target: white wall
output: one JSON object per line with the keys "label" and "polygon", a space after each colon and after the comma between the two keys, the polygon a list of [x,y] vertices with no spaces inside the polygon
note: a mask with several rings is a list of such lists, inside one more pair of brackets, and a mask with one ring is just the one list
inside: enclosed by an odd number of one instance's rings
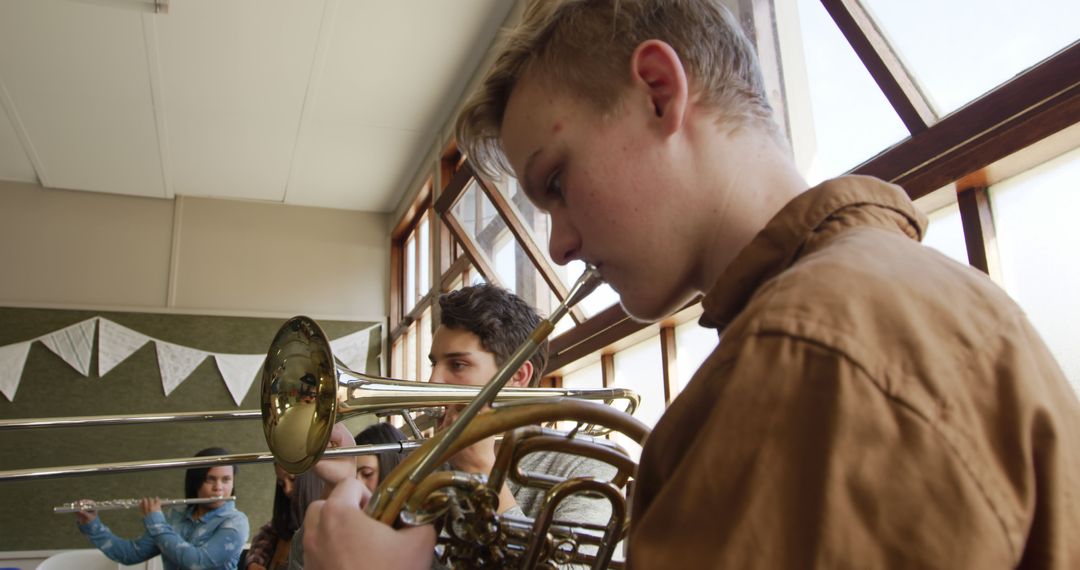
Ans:
{"label": "white wall", "polygon": [[198,198],[156,199],[50,189],[33,184],[0,181],[0,296],[0,305],[270,316],[306,314],[319,319],[382,320],[388,312],[388,216],[384,214]]}

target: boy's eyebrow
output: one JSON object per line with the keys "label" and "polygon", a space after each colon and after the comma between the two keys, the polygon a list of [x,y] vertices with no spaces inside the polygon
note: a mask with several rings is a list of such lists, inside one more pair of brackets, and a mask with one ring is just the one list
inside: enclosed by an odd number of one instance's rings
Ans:
{"label": "boy's eyebrow", "polygon": [[[451,352],[443,354],[442,356],[444,359],[455,358],[467,357],[472,355],[472,352],[466,351],[461,351],[457,352]],[[429,353],[428,357],[430,361],[435,361],[436,357],[435,353]]]}

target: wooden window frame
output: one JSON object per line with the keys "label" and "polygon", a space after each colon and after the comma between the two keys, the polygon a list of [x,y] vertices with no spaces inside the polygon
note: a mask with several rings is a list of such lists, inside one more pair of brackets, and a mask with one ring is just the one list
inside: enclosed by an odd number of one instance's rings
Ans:
{"label": "wooden window frame", "polygon": [[665,405],[670,404],[677,394],[676,389],[677,380],[678,376],[677,371],[677,346],[674,326],[661,326],[659,333],[659,341],[661,353],[661,357]]}
{"label": "wooden window frame", "polygon": [[820,0],[823,5],[910,133],[914,135],[923,131],[938,122],[939,118],[929,99],[903,63],[876,23],[859,0]]}
{"label": "wooden window frame", "polygon": [[[473,181],[490,202],[518,245],[560,302],[565,301],[569,291],[528,230],[515,213],[514,208],[502,193],[490,182],[478,176],[469,162],[465,160],[435,202],[434,208],[466,255],[487,281],[505,286],[500,280],[495,272],[492,261],[475,243],[470,235],[452,213],[453,207]],[[579,307],[571,308],[571,318],[579,325],[587,319]]]}
{"label": "wooden window frame", "polygon": [[996,232],[988,189],[984,187],[974,187],[958,192],[958,203],[965,239],[969,264],[987,274],[997,283],[1003,283],[997,246]]}

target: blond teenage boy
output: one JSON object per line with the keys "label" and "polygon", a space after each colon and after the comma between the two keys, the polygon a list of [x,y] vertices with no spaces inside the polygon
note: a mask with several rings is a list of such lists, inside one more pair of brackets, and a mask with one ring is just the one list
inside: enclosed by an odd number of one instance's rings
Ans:
{"label": "blond teenage boy", "polygon": [[[697,294],[704,294],[702,324],[722,332],[720,344],[657,425],[643,452],[633,505],[628,563],[631,567],[748,568],[1074,568],[1080,566],[1080,445],[1080,405],[1060,369],[1019,308],[985,276],[918,244],[927,222],[900,188],[867,177],[842,177],[808,189],[773,122],[752,48],[718,0],[535,2],[458,121],[458,141],[477,167],[515,174],[534,203],[552,215],[551,255],[560,264],[577,258],[595,264],[631,314],[646,321],[663,317]],[[423,568],[432,537],[425,528],[394,531],[376,525],[353,507],[361,493],[347,489],[310,512],[326,567],[360,567],[360,563]]]}

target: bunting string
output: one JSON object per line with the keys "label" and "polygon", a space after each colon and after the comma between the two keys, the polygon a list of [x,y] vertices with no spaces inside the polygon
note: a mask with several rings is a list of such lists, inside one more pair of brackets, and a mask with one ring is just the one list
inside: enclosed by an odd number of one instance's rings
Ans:
{"label": "bunting string", "polygon": [[[98,376],[102,378],[147,343],[154,343],[163,390],[166,397],[182,384],[207,357],[212,357],[233,400],[239,406],[259,373],[266,354],[234,354],[209,352],[156,339],[102,317],[93,317],[83,321],[26,341],[0,346],[0,391],[9,401],[13,401],[19,386],[31,345],[35,342],[40,342],[82,376],[89,377],[95,329],[98,337]],[[364,371],[368,354],[370,333],[381,324],[346,335],[330,342],[335,357],[351,369]]]}

